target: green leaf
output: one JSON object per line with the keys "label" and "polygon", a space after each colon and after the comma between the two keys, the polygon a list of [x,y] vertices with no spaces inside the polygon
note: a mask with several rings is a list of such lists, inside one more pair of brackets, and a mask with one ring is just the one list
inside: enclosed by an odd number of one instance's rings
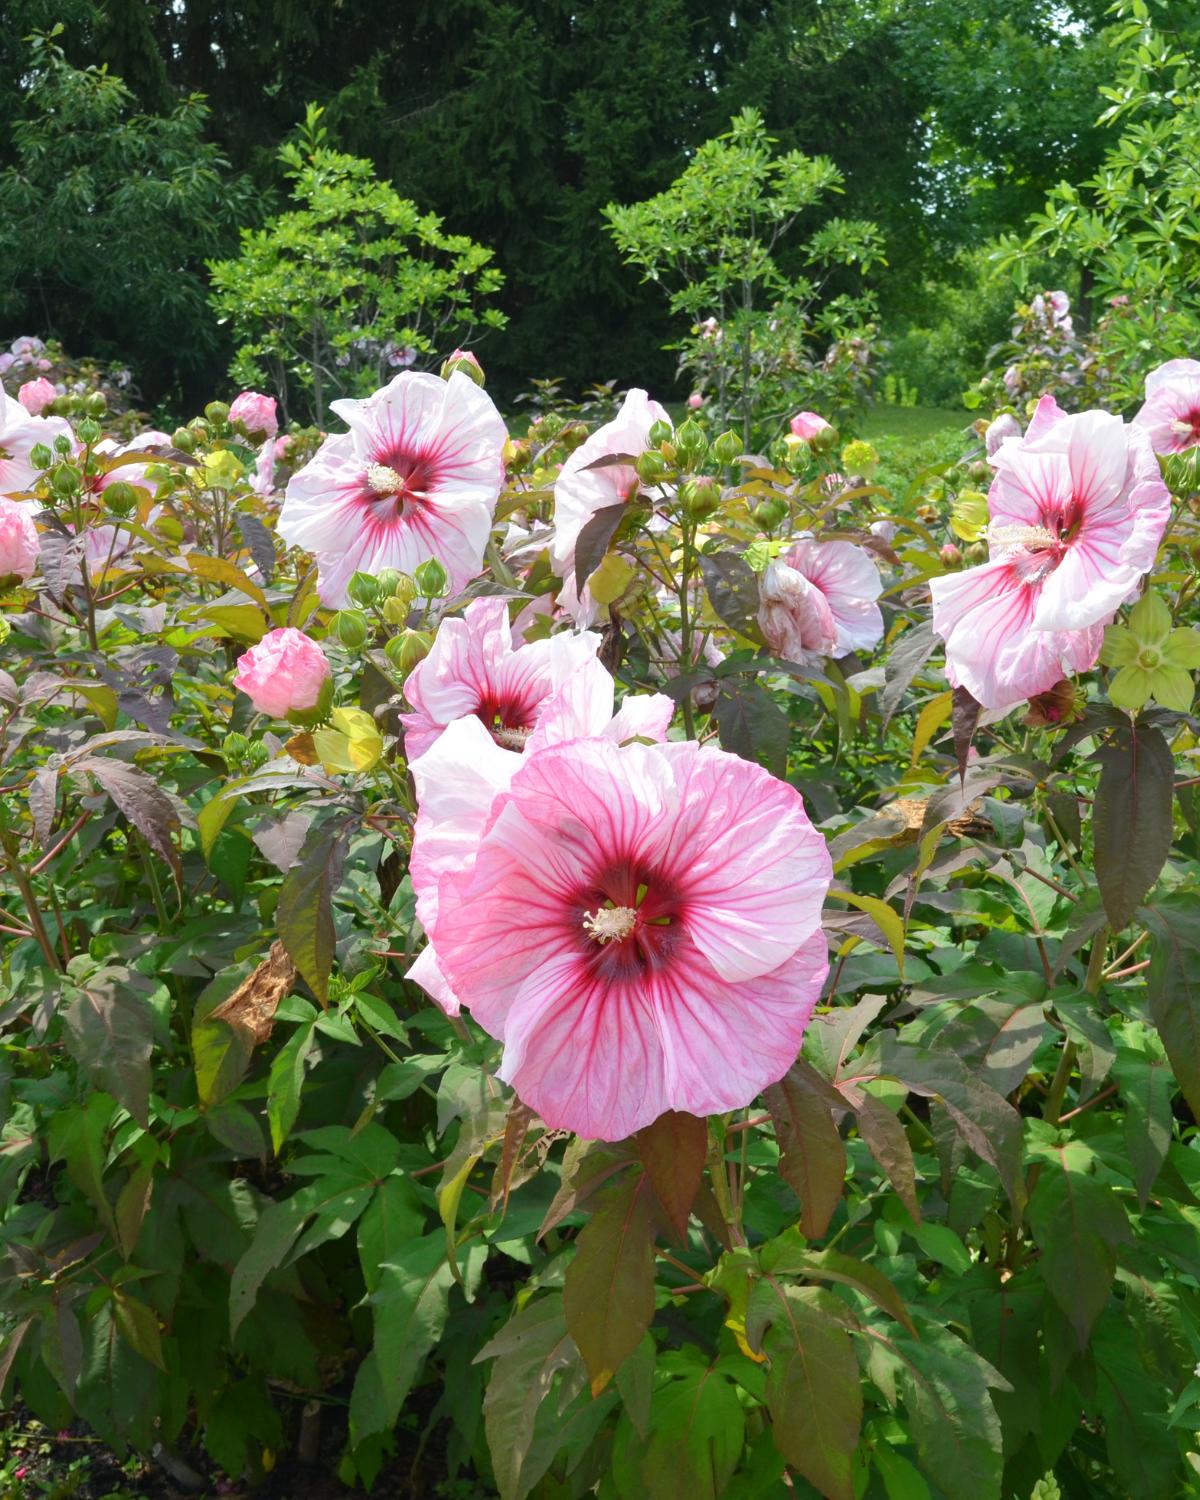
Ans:
{"label": "green leaf", "polygon": [[1138,918],[1152,933],[1151,963],[1146,975],[1146,992],[1150,1016],[1165,1047],[1173,1072],[1194,1115],[1200,1117],[1200,910],[1195,892],[1171,894],[1155,902],[1154,908],[1140,908]]}
{"label": "green leaf", "polygon": [[315,1018],[300,1025],[272,1060],[268,1081],[267,1110],[273,1150],[278,1153],[295,1123],[299,1110],[307,1061],[315,1042]]}
{"label": "green leaf", "polygon": [[576,1242],[576,1252],[566,1271],[563,1290],[566,1325],[584,1360],[594,1397],[604,1389],[624,1359],[635,1351],[653,1316],[655,1300],[654,1256],[648,1200],[649,1185],[645,1176],[638,1174],[606,1193]]}
{"label": "green leaf", "polygon": [[864,1295],[883,1311],[903,1324],[912,1332],[916,1332],[902,1298],[894,1285],[877,1267],[835,1249],[815,1250],[808,1247],[795,1229],[791,1228],[762,1246],[758,1252],[758,1262],[763,1272],[769,1275],[802,1275],[811,1280],[827,1281],[848,1286]]}
{"label": "green leaf", "polygon": [[350,1441],[358,1443],[371,1434],[390,1430],[425,1359],[444,1332],[454,1275],[447,1258],[444,1237],[438,1232],[408,1243],[394,1260],[380,1267],[378,1286],[368,1299],[373,1315],[373,1340],[371,1349],[359,1369],[350,1399]]}
{"label": "green leaf", "polygon": [[714,554],[700,554],[698,561],[708,597],[717,617],[739,634],[757,642],[762,640],[757,621],[759,605],[759,590],[756,576],[744,559],[735,552],[724,550]]}
{"label": "green leaf", "polygon": [[654,1192],[678,1238],[685,1242],[691,1208],[702,1177],[707,1153],[707,1128],[705,1120],[684,1112],[668,1111],[637,1134],[636,1141],[639,1153]]}
{"label": "green leaf", "polygon": [[328,981],[334,957],[335,935],[332,912],[332,898],[340,883],[342,867],[351,826],[342,818],[332,818],[309,830],[296,865],[289,870],[280,889],[276,918],[278,935],[301,974],[322,1003],[328,1002]]}
{"label": "green leaf", "polygon": [[135,765],[105,756],[89,756],[75,763],[73,771],[90,773],[102,787],[119,810],[154,849],[170,866],[177,885],[181,878],[180,858],[173,839],[180,829],[180,819],[174,803],[155,779]]}
{"label": "green leaf", "polygon": [[952,1334],[929,1323],[922,1324],[920,1341],[898,1336],[891,1346],[900,1359],[899,1381],[921,1464],[942,1494],[980,1500],[1000,1500],[1003,1456],[1001,1426],[987,1388],[1007,1385],[988,1364]]}
{"label": "green leaf", "polygon": [[847,890],[832,889],[828,892],[827,899],[843,901],[866,913],[881,931],[896,960],[899,976],[903,979],[904,969],[905,929],[901,917],[887,902],[879,898],[861,894]]}
{"label": "green leaf", "polygon": [[[857,1358],[846,1325],[846,1308],[823,1291],[768,1280],[757,1285],[751,1299],[751,1326],[763,1315],[772,1318],[762,1346],[771,1362],[764,1395],[771,1418],[774,1441],[786,1460],[829,1500],[854,1500],[853,1459],[860,1435],[863,1405]],[[769,1307],[769,1312],[758,1312],[755,1306]]]}
{"label": "green leaf", "polygon": [[729,1485],[743,1455],[746,1418],[734,1384],[722,1374],[720,1367],[696,1363],[680,1377],[655,1390],[651,1407],[651,1436],[639,1464],[644,1500],[714,1500],[734,1494]]}
{"label": "green leaf", "polygon": [[904,1457],[895,1453],[887,1443],[879,1441],[872,1448],[873,1462],[883,1481],[888,1500],[931,1500],[930,1490],[917,1469]]}
{"label": "green leaf", "polygon": [[1107,1303],[1116,1268],[1116,1246],[1130,1239],[1129,1223],[1117,1197],[1095,1175],[1096,1157],[1083,1142],[1073,1141],[1045,1148],[1040,1174],[1027,1210],[1031,1231],[1041,1252],[1039,1267],[1050,1293],[1072,1324],[1080,1350],[1086,1348],[1091,1327]]}
{"label": "green leaf", "polygon": [[1141,1209],[1145,1208],[1151,1190],[1171,1144],[1173,1120],[1171,1106],[1174,1081],[1157,1037],[1146,1030],[1142,1048],[1120,1047],[1113,1070],[1126,1106],[1125,1141]]}
{"label": "green leaf", "polygon": [[122,1335],[132,1348],[150,1363],[165,1373],[167,1368],[164,1361],[159,1326],[154,1312],[146,1303],[125,1293],[123,1289],[117,1287],[112,1293],[115,1321]]}
{"label": "green leaf", "polygon": [[755,679],[723,679],[712,710],[718,727],[721,747],[752,762],[758,762],[780,778],[786,774],[790,735],[789,721],[770,692]]}
{"label": "green leaf", "polygon": [[779,1172],[801,1200],[801,1230],[807,1239],[823,1237],[841,1198],[846,1170],[846,1153],[831,1110],[844,1102],[813,1067],[800,1058],[780,1082],[764,1089],[763,1097],[773,1120],[781,1154]]}
{"label": "green leaf", "polygon": [[568,1334],[561,1295],[553,1294],[533,1300],[517,1312],[475,1357],[475,1363],[495,1358],[483,1404],[485,1430],[500,1500],[522,1500],[543,1475],[527,1463],[533,1446],[539,1409],[550,1393],[559,1372],[579,1366],[579,1354],[573,1339]]}
{"label": "green leaf", "polygon": [[413,1183],[404,1176],[388,1176],[379,1186],[358,1223],[358,1243],[360,1263],[368,1292],[372,1293],[379,1288],[384,1266],[398,1261],[407,1245],[421,1236],[425,1225],[425,1212]]}
{"label": "green leaf", "polygon": [[68,1052],[79,1062],[93,1083],[117,1099],[144,1128],[149,1123],[150,1061],[155,1021],[154,1013],[145,995],[133,987],[125,970],[100,970],[83,985],[70,987],[62,1012]]}
{"label": "green leaf", "polygon": [[877,1065],[880,1074],[896,1078],[914,1092],[941,1102],[968,1146],[997,1169],[1010,1199],[1018,1209],[1023,1205],[1024,1195],[1022,1122],[1016,1111],[999,1095],[979,1080],[953,1054],[933,1053],[899,1041],[886,1034],[882,1036]]}
{"label": "green leaf", "polygon": [[1160,1383],[1147,1377],[1146,1367],[1121,1318],[1105,1318],[1097,1329],[1093,1344],[1096,1369],[1096,1397],[1103,1419],[1108,1458],[1129,1500],[1162,1500],[1177,1493],[1180,1470],[1180,1448],[1167,1423],[1165,1394]]}
{"label": "green leaf", "polygon": [[50,1164],[63,1159],[70,1181],[92,1202],[115,1241],[119,1239],[111,1209],[103,1187],[103,1173],[107,1150],[105,1136],[118,1106],[112,1098],[102,1093],[92,1093],[83,1106],[73,1106],[55,1111],[48,1122],[47,1141]]}
{"label": "green leaf", "polygon": [[1112,931],[1119,932],[1127,926],[1140,902],[1155,883],[1170,852],[1173,830],[1174,760],[1162,732],[1140,723],[1119,730],[1095,755],[1102,768],[1094,806],[1092,824],[1096,875]]}
{"label": "green leaf", "polygon": [[914,1221],[921,1223],[920,1205],[916,1189],[916,1172],[912,1150],[903,1124],[885,1102],[862,1090],[853,1105],[859,1134],[877,1163],[882,1169]]}

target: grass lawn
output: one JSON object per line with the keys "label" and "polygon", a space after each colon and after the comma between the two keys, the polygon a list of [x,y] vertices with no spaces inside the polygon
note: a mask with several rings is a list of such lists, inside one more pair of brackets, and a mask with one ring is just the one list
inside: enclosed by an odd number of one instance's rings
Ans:
{"label": "grass lawn", "polygon": [[893,438],[913,443],[950,431],[958,432],[965,428],[973,418],[965,408],[924,407],[908,407],[881,404],[870,408],[862,422],[862,436],[870,442],[880,438]]}

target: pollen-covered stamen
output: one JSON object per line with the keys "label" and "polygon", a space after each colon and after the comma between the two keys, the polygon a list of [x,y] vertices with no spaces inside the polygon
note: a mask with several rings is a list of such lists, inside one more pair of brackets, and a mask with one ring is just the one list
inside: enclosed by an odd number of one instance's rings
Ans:
{"label": "pollen-covered stamen", "polygon": [[524,727],[511,727],[496,725],[491,728],[492,737],[500,746],[518,751],[523,750],[532,732],[532,726]]}
{"label": "pollen-covered stamen", "polygon": [[366,470],[366,480],[371,489],[380,496],[399,494],[405,490],[405,480],[394,468],[378,463],[370,463]]}
{"label": "pollen-covered stamen", "polygon": [[586,913],[583,920],[583,926],[588,935],[602,945],[628,937],[634,931],[639,917],[636,909],[621,906],[600,908],[594,912]]}
{"label": "pollen-covered stamen", "polygon": [[1060,535],[1043,526],[1030,525],[994,526],[989,525],[985,531],[986,540],[993,545],[1001,547],[1024,546],[1035,550],[1059,545],[1061,541]]}

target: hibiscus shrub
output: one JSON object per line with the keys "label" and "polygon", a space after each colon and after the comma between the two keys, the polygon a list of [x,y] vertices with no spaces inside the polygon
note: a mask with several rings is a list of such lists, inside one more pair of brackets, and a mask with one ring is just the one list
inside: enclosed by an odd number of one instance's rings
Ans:
{"label": "hibiscus shrub", "polygon": [[171,434],[108,435],[103,398],[36,415],[5,395],[0,432],[3,972],[0,976],[0,1392],[58,1428],[77,1415],[109,1444],[254,1483],[286,1453],[338,1448],[342,1479],[370,1486],[393,1460],[424,1494],[457,1477],[501,1498],[821,1495],[828,1500],[1168,1499],[1195,1482],[1200,1358],[1200,930],[1194,598],[1198,364],[1159,370],[1138,419],[1037,407],[972,433],[920,504],[869,483],[875,455],[806,411],[768,454],[632,391],[601,425],[544,404],[513,440],[469,356],[335,405],[344,433],[281,432],[272,397],[249,391]]}

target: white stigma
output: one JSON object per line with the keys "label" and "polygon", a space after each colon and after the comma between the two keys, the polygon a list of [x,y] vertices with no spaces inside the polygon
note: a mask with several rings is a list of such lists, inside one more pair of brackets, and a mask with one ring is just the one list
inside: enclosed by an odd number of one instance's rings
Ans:
{"label": "white stigma", "polygon": [[395,470],[388,466],[372,462],[366,468],[366,482],[376,494],[383,496],[401,493],[405,487],[404,480]]}
{"label": "white stigma", "polygon": [[637,923],[637,910],[626,907],[614,907],[612,908],[601,908],[594,912],[586,914],[583,921],[584,928],[587,934],[601,944],[623,939],[632,933]]}
{"label": "white stigma", "polygon": [[985,530],[988,542],[1000,547],[1021,546],[1037,549],[1059,545],[1061,538],[1046,527],[1018,525],[1014,526],[990,526]]}

